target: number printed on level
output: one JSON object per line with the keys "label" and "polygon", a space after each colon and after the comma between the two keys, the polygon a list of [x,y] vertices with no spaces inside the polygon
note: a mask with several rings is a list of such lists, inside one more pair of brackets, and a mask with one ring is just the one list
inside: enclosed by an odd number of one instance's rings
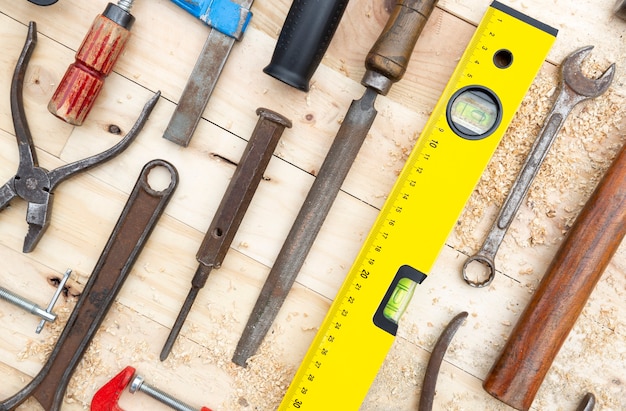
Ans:
{"label": "number printed on level", "polygon": [[483,18],[433,111],[392,190],[311,345],[278,410],[358,410],[393,342],[402,313],[421,282],[425,280],[491,157],[555,40],[557,30],[497,2],[493,2]]}

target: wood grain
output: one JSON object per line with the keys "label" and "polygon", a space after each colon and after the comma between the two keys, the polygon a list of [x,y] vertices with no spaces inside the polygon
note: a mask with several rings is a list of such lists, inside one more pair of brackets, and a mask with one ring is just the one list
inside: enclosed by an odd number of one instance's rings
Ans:
{"label": "wood grain", "polygon": [[[242,41],[236,44],[189,147],[182,149],[161,137],[207,36],[208,28],[168,0],[136,1],[132,9],[136,20],[128,43],[83,126],[74,128],[53,117],[45,107],[96,15],[106,7],[106,1],[61,0],[45,9],[23,0],[0,3],[0,184],[16,173],[17,151],[9,104],[10,79],[31,19],[38,23],[39,40],[26,76],[24,101],[41,165],[50,169],[106,149],[122,137],[108,131],[112,124],[127,133],[147,100],[159,89],[163,94],[139,138],[119,157],[57,187],[50,228],[33,254],[20,253],[26,230],[24,202],[15,201],[0,214],[0,284],[45,306],[54,290],[47,280],[72,267],[72,290],[79,290],[90,275],[142,166],[156,157],[168,160],[180,170],[180,186],[69,385],[63,410],[86,410],[95,391],[127,365],[133,365],[148,381],[193,405],[220,410],[275,410],[412,147],[490,1],[486,0],[440,0],[417,43],[403,79],[375,102],[379,113],[284,306],[259,353],[244,370],[229,361],[261,287],[352,100],[361,96],[365,57],[389,17],[383,1],[351,0],[308,93],[295,90],[261,72],[268,63],[291,2],[287,0],[255,0],[252,22]],[[435,410],[511,410],[491,396],[480,386],[585,201],[624,141],[626,45],[622,38],[626,23],[611,16],[612,2],[507,0],[503,3],[559,29],[557,41],[525,102],[427,280],[419,287],[401,322],[398,338],[361,408],[365,411],[402,411],[415,409],[428,353],[450,317],[463,310],[470,314],[446,355],[435,399]],[[545,411],[574,409],[585,391],[595,392],[600,410],[626,410],[626,246],[620,246],[553,363],[531,409]],[[571,51],[587,44],[595,45],[591,58],[600,68],[615,60],[619,69],[610,92],[577,111],[566,124],[498,254],[499,275],[487,290],[468,289],[459,273],[465,258],[478,247],[530,144],[552,99],[551,88],[557,83],[555,66]],[[188,290],[197,263],[194,257],[257,121],[256,108],[265,106],[293,120],[293,127],[284,132],[221,269],[212,273],[192,310],[170,359],[161,364],[157,356]],[[0,399],[12,395],[38,372],[76,301],[64,296],[56,309],[61,318],[38,335],[34,333],[38,319],[0,301]],[[126,409],[167,409],[146,396],[124,394],[120,405]]]}

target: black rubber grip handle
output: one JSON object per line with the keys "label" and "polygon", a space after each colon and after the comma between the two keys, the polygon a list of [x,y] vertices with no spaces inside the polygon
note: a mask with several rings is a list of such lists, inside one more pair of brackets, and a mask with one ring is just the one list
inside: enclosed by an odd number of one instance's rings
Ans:
{"label": "black rubber grip handle", "polygon": [[37,5],[44,6],[48,6],[53,4],[57,2],[59,0],[28,0],[28,1]]}
{"label": "black rubber grip handle", "polygon": [[320,63],[332,39],[347,5],[348,0],[294,0],[284,23],[270,63],[263,71],[267,74],[291,86],[304,91],[309,91],[309,82]]}

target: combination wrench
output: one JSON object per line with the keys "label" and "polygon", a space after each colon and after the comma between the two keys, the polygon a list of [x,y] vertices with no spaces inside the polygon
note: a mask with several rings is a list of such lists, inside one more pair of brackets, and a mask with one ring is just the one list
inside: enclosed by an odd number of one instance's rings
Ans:
{"label": "combination wrench", "polygon": [[[473,287],[484,287],[489,285],[496,276],[495,258],[497,251],[527,192],[550,148],[569,114],[575,106],[582,102],[599,96],[606,92],[612,82],[615,71],[614,63],[597,79],[591,79],[585,76],[582,70],[582,62],[594,46],[586,46],[575,51],[565,58],[561,65],[561,73],[557,98],[538,136],[534,142],[524,164],[513,185],[503,205],[497,218],[492,225],[484,242],[479,251],[464,263],[462,271],[464,280]],[[484,265],[489,273],[486,279],[472,279],[468,274],[468,267],[473,261]]]}

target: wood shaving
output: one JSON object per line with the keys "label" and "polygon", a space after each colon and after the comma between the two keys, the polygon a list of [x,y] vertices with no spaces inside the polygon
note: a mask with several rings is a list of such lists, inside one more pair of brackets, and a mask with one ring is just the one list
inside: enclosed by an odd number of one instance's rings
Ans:
{"label": "wood shaving", "polygon": [[[569,116],[544,161],[530,189],[523,205],[535,216],[524,231],[526,238],[520,245],[529,247],[558,242],[569,229],[582,207],[626,139],[612,139],[624,118],[624,96],[620,95],[611,87],[603,96],[580,104]],[[483,231],[478,229],[485,217],[485,210],[491,210],[492,214],[501,207],[552,105],[558,80],[556,74],[542,72],[531,86],[480,181],[469,200],[454,231],[461,243],[454,245],[467,253],[477,250],[483,239]]]}

